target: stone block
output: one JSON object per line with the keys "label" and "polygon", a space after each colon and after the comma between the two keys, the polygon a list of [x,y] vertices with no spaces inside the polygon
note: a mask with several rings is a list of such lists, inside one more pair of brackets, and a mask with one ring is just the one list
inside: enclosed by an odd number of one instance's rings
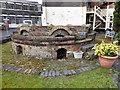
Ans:
{"label": "stone block", "polygon": [[44,76],[48,76],[48,71],[45,71],[45,72]]}
{"label": "stone block", "polygon": [[73,70],[70,70],[72,74],[76,74],[77,73]]}
{"label": "stone block", "polygon": [[57,70],[55,73],[55,76],[59,76],[60,74],[59,70],[58,72]]}
{"label": "stone block", "polygon": [[45,72],[41,72],[40,75],[41,76],[45,76]]}

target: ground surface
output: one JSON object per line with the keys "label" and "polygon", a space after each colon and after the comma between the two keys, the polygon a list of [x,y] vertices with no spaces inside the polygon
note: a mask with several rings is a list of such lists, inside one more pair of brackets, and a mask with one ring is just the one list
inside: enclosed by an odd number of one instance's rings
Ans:
{"label": "ground surface", "polygon": [[[33,75],[20,73],[3,71],[2,76],[3,76],[2,87],[5,88],[117,88],[117,86],[112,79],[111,75],[109,74],[109,70],[101,67],[99,67],[90,71],[83,72],[79,74],[70,76],[66,76],[50,77],[42,77],[38,75]],[[62,68],[67,66],[68,69],[71,69],[80,67],[84,67],[88,65],[89,64],[93,64],[97,62],[98,61],[92,61],[88,63],[87,61],[81,60],[68,60],[70,61],[62,60],[64,61],[58,60],[57,61],[51,60],[46,60],[34,59],[29,57],[25,57],[21,55],[15,55],[12,50],[11,47],[11,42],[9,42],[2,45],[2,49],[0,49],[0,52],[2,52],[2,59],[2,63],[5,64],[12,66],[16,65],[21,65],[21,67],[28,68],[37,68],[40,70],[44,70],[48,68],[42,68],[47,66],[48,67],[54,69],[55,65],[58,67]],[[96,37],[97,41],[97,42],[101,42],[101,39],[102,41],[104,37],[99,35]],[[108,41],[106,38],[106,42],[108,42],[109,38]],[[62,70],[60,69],[58,68],[58,70]]]}
{"label": "ground surface", "polygon": [[97,67],[99,68],[93,70],[81,73],[81,74],[69,76],[50,77],[41,77],[37,75],[21,74],[22,73],[9,72],[3,71],[3,73],[1,74],[3,74],[2,78],[3,78],[2,84],[3,88],[117,88],[116,84],[114,83],[110,74],[109,75],[109,70],[101,67]]}

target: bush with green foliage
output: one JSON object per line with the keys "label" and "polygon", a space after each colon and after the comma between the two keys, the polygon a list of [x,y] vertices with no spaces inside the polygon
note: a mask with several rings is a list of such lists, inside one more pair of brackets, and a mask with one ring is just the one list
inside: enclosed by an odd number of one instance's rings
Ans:
{"label": "bush with green foliage", "polygon": [[116,2],[115,5],[114,17],[113,22],[113,28],[116,32],[120,32],[120,1],[118,2]]}
{"label": "bush with green foliage", "polygon": [[115,40],[118,41],[120,41],[120,33],[117,33],[115,36]]}

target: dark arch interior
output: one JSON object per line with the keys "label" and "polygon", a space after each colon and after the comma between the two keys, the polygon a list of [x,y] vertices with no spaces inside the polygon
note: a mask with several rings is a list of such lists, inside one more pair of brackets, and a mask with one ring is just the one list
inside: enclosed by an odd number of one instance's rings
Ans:
{"label": "dark arch interior", "polygon": [[22,30],[20,34],[26,36],[30,35],[29,34],[29,32],[25,30]]}
{"label": "dark arch interior", "polygon": [[17,52],[17,54],[22,54],[23,53],[22,48],[21,46],[17,46],[16,48]]}
{"label": "dark arch interior", "polygon": [[63,48],[59,49],[57,51],[57,59],[62,59],[66,58],[66,54],[67,50]]}
{"label": "dark arch interior", "polygon": [[64,34],[58,34],[54,37],[64,37]]}
{"label": "dark arch interior", "polygon": [[51,34],[54,35],[56,37],[64,37],[65,35],[68,36],[70,34],[64,29],[58,29]]}

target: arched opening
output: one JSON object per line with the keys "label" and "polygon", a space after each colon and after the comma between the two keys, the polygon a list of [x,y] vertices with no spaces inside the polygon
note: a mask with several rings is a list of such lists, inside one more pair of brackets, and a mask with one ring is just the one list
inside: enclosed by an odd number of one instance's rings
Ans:
{"label": "arched opening", "polygon": [[17,46],[16,48],[17,54],[22,54],[23,53],[22,48],[21,46]]}
{"label": "arched opening", "polygon": [[29,34],[29,32],[25,30],[22,30],[20,34],[26,36],[30,35]]}
{"label": "arched opening", "polygon": [[57,59],[62,59],[66,58],[66,54],[67,50],[63,48],[59,49],[57,51]]}
{"label": "arched opening", "polygon": [[64,34],[58,34],[54,37],[64,37]]}
{"label": "arched opening", "polygon": [[53,36],[58,37],[64,37],[65,35],[68,36],[70,34],[64,29],[58,29],[52,33]]}

